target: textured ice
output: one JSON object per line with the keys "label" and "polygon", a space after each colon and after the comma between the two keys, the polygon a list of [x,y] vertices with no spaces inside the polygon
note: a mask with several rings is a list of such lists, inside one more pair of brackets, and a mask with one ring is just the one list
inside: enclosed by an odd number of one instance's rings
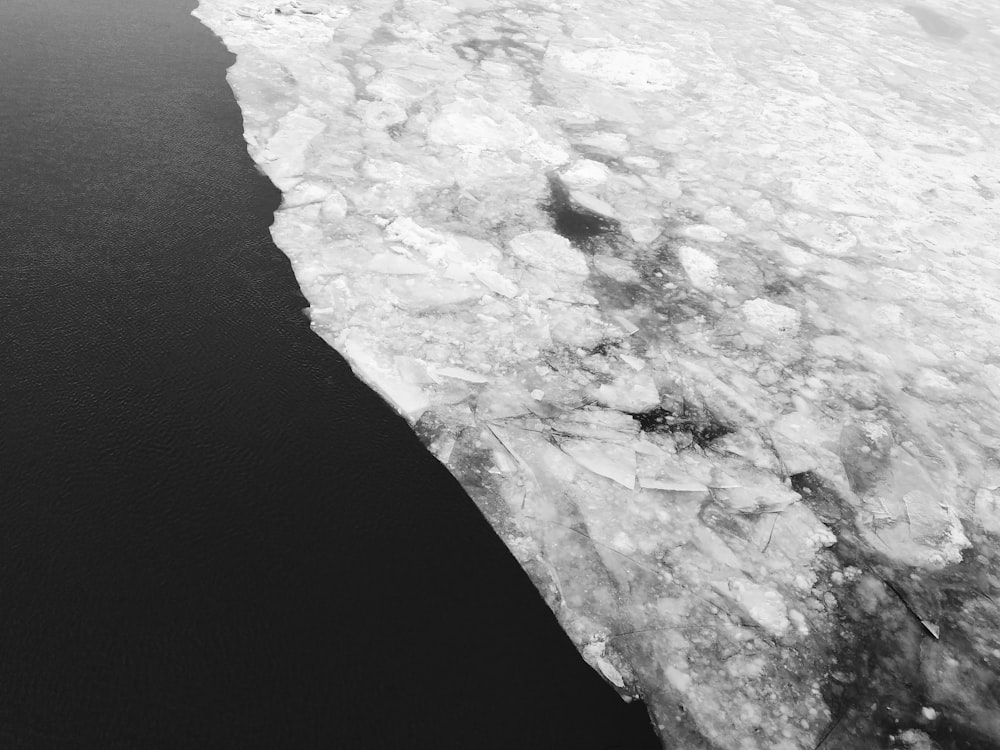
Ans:
{"label": "textured ice", "polygon": [[431,449],[460,478],[530,575],[587,661],[624,694],[643,696],[666,743],[688,747],[813,748],[831,731],[860,733],[836,746],[871,746],[869,708],[843,721],[852,706],[888,701],[889,672],[924,687],[894,715],[913,717],[897,736],[927,743],[943,721],[1000,741],[997,537],[1000,533],[1000,75],[1000,10],[985,0],[930,6],[841,1],[671,2],[590,0],[546,5],[486,0],[341,3],[203,0],[196,12],[238,56],[229,78],[242,108],[249,153],[285,195],[271,230],[308,296],[313,328],[412,423]]}

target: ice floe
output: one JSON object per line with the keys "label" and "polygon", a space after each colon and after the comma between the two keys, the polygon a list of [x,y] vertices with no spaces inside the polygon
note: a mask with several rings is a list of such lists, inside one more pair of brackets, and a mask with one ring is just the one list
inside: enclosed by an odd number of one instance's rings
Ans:
{"label": "ice floe", "polygon": [[[867,747],[881,729],[851,707],[876,698],[907,719],[897,742],[927,744],[943,722],[1000,741],[995,675],[1000,673],[1000,561],[995,550],[1000,529],[1000,147],[1000,11],[984,0],[940,8],[848,2],[632,2],[626,10],[606,0],[544,5],[480,0],[340,3],[203,0],[196,13],[238,56],[229,78],[243,111],[249,152],[285,196],[271,231],[308,297],[313,328],[398,410],[475,496],[503,499],[482,507],[590,664],[624,695],[643,697],[667,746],[682,737],[686,747],[813,748],[834,730]],[[891,687],[906,669],[916,696]]]}

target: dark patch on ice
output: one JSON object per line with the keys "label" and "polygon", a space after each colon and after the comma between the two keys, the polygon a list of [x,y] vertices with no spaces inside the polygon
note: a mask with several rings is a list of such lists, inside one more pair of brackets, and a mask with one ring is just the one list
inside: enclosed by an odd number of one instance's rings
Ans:
{"label": "dark patch on ice", "polygon": [[683,401],[677,409],[671,409],[660,406],[646,412],[630,414],[639,423],[641,431],[688,435],[694,445],[703,449],[708,448],[716,440],[735,431],[735,427],[721,420],[707,409],[693,406]]}
{"label": "dark patch on ice", "polygon": [[592,241],[601,236],[619,230],[619,222],[591,212],[573,202],[567,189],[555,174],[550,174],[548,179],[550,191],[549,201],[541,207],[552,218],[555,231],[579,248],[592,250]]}
{"label": "dark patch on ice", "polygon": [[[807,506],[835,531],[839,542],[830,549],[841,569],[852,565],[862,571],[861,577],[835,585],[828,575],[823,586],[836,596],[839,627],[830,636],[834,663],[822,691],[833,717],[817,746],[827,750],[846,750],[861,747],[884,748],[921,747],[903,742],[904,731],[920,731],[934,741],[936,750],[984,750],[1000,748],[1000,643],[1000,589],[996,576],[1000,555],[994,544],[966,529],[975,544],[961,562],[934,572],[893,564],[862,541],[855,530],[855,509],[831,486],[812,471],[790,476],[791,485]],[[923,620],[940,630],[937,639]]]}
{"label": "dark patch on ice", "polygon": [[500,29],[506,35],[498,39],[471,39],[452,45],[456,53],[464,60],[478,64],[488,59],[496,58],[516,65],[532,75],[537,74],[544,53],[544,49],[512,37],[525,35],[517,29]]}
{"label": "dark patch on ice", "polygon": [[610,340],[606,340],[599,343],[588,351],[588,354],[603,356],[607,356],[617,351],[620,347],[620,342]]}

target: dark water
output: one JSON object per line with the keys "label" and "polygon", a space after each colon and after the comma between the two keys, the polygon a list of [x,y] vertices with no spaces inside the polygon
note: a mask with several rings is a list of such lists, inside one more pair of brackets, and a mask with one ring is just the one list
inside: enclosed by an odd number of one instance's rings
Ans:
{"label": "dark water", "polygon": [[244,150],[239,112],[223,76],[232,56],[192,17],[190,0],[0,0],[0,748],[634,748],[655,746],[642,706],[626,707],[577,656],[527,579],[450,476],[420,448],[407,426],[353,379],[345,363],[310,332],[289,265],[266,232],[279,196],[255,171]]}

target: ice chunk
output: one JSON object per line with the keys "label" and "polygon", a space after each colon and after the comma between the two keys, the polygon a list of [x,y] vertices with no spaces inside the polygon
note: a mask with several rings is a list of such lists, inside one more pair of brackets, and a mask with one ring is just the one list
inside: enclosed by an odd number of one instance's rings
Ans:
{"label": "ice chunk", "polygon": [[480,98],[456,100],[442,108],[440,114],[428,127],[428,140],[435,144],[471,149],[491,149],[496,150],[516,147],[537,138],[537,132],[507,111]]}
{"label": "ice chunk", "polygon": [[376,345],[367,340],[363,333],[347,328],[338,339],[338,348],[345,353],[354,370],[367,382],[380,393],[405,417],[414,423],[430,405],[429,397],[420,387],[401,378],[395,368],[383,364]]}
{"label": "ice chunk", "polygon": [[696,493],[707,493],[710,489],[703,483],[688,479],[660,479],[648,477],[640,475],[639,480],[640,488],[673,492]]}
{"label": "ice chunk", "polygon": [[640,413],[648,411],[658,406],[660,402],[658,390],[651,374],[647,372],[640,372],[633,375],[616,378],[613,383],[600,385],[596,391],[596,398],[599,403],[609,408],[628,413]]}
{"label": "ice chunk", "polygon": [[790,624],[786,605],[782,595],[775,590],[742,578],[734,578],[724,582],[717,582],[712,585],[720,594],[736,603],[748,617],[773,636],[782,636],[788,631]]}
{"label": "ice chunk", "polygon": [[620,688],[625,688],[624,680],[620,672],[606,657],[606,641],[596,641],[589,644],[583,648],[582,653],[586,661],[598,669],[605,678],[610,682]]}
{"label": "ice chunk", "polygon": [[683,227],[680,231],[682,235],[691,239],[711,243],[721,243],[727,238],[727,234],[716,227],[705,224],[694,224]]}
{"label": "ice chunk", "polygon": [[585,190],[592,189],[606,182],[611,173],[608,167],[601,162],[586,159],[577,161],[559,173],[560,180],[570,189]]}
{"label": "ice chunk", "polygon": [[629,489],[634,489],[636,478],[636,462],[634,449],[626,446],[590,440],[570,440],[562,442],[560,447],[583,467],[601,476],[606,477]]}
{"label": "ice chunk", "polygon": [[800,324],[801,316],[799,312],[793,308],[771,302],[763,298],[757,298],[744,302],[741,306],[741,310],[746,321],[759,331],[778,336],[792,334],[796,332]]}
{"label": "ice chunk", "polygon": [[363,119],[367,127],[381,130],[404,122],[408,118],[405,109],[394,102],[376,101],[364,102]]}
{"label": "ice chunk", "polygon": [[488,377],[460,367],[450,366],[445,367],[437,367],[432,370],[433,374],[440,375],[476,384],[490,382]]}
{"label": "ice chunk", "polygon": [[570,199],[579,207],[588,212],[604,218],[616,220],[618,217],[614,208],[605,201],[589,193],[579,190],[570,190]]}
{"label": "ice chunk", "polygon": [[294,186],[304,172],[306,155],[310,142],[324,130],[326,126],[321,120],[313,116],[308,107],[299,106],[280,119],[277,130],[267,141],[261,156],[267,163],[267,174],[279,188],[288,189]]}
{"label": "ice chunk", "polygon": [[589,273],[586,260],[582,253],[574,248],[569,241],[560,235],[546,230],[538,230],[517,235],[510,241],[509,246],[514,255],[525,264],[545,271],[585,276]]}
{"label": "ice chunk", "polygon": [[430,269],[426,265],[418,263],[407,257],[394,253],[385,252],[373,255],[369,263],[369,268],[375,272],[392,275],[424,275],[430,273]]}
{"label": "ice chunk", "polygon": [[641,276],[634,266],[626,260],[607,255],[595,255],[593,259],[595,269],[601,273],[613,279],[622,283],[637,283],[641,280]]}
{"label": "ice chunk", "polygon": [[346,216],[348,209],[347,200],[340,191],[332,191],[323,202],[320,209],[320,217],[325,223],[332,224],[339,224]]}
{"label": "ice chunk", "polygon": [[697,289],[704,292],[708,292],[714,289],[718,282],[718,266],[715,260],[702,251],[687,245],[682,245],[677,251],[680,262],[692,285]]}
{"label": "ice chunk", "polygon": [[608,83],[642,91],[661,91],[680,85],[686,80],[686,75],[672,64],[666,57],[654,56],[641,51],[618,48],[585,49],[581,52],[565,51],[558,57],[561,65],[569,71],[582,74]]}
{"label": "ice chunk", "polygon": [[516,296],[519,292],[518,286],[512,281],[494,270],[487,268],[477,268],[473,271],[476,278],[492,291],[504,297],[509,298]]}

